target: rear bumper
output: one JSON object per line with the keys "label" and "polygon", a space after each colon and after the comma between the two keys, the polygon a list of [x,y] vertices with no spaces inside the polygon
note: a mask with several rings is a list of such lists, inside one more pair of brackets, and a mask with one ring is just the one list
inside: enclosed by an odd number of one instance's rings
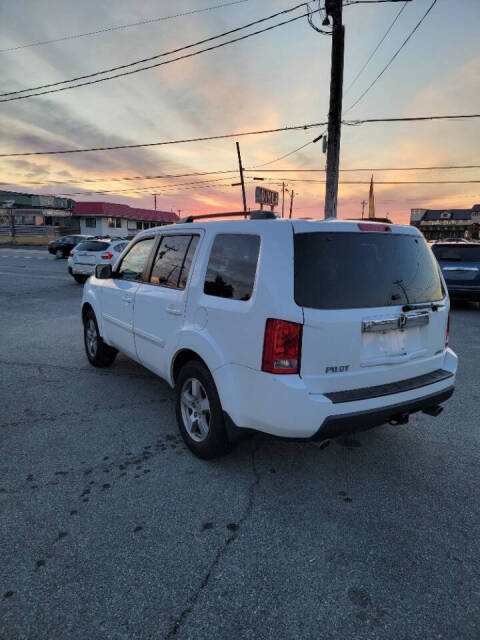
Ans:
{"label": "rear bumper", "polygon": [[72,263],[72,274],[85,275],[93,275],[95,272],[95,264],[89,265],[91,264],[84,264]]}
{"label": "rear bumper", "polygon": [[[432,383],[422,384],[420,378],[426,378],[432,375],[432,371],[403,382],[417,381],[414,386],[397,383],[372,387],[367,391],[375,390],[374,396],[361,390],[352,390],[346,402],[342,392],[338,392],[332,399],[325,394],[309,392],[301,376],[274,375],[232,364],[222,366],[212,372],[224,411],[228,414],[236,426],[262,431],[273,435],[290,438],[324,438],[379,425],[400,414],[410,413],[434,406],[447,399],[453,391],[457,366],[457,357],[451,349],[446,349],[442,358],[435,360],[436,368],[440,368],[445,375],[434,376]],[[384,387],[390,387],[387,394]]]}
{"label": "rear bumper", "polygon": [[452,286],[447,284],[448,291],[451,299],[457,299],[475,301],[480,301],[480,286]]}
{"label": "rear bumper", "polygon": [[425,396],[416,400],[393,405],[390,405],[386,408],[340,415],[327,418],[312,438],[315,440],[323,440],[337,437],[359,431],[363,431],[384,424],[397,417],[407,415],[437,406],[451,397],[454,391],[454,387],[452,386],[446,390]]}

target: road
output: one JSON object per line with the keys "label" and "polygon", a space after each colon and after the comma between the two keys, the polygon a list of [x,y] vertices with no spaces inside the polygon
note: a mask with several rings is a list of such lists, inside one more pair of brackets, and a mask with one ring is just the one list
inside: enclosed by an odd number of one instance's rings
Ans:
{"label": "road", "polygon": [[480,309],[465,304],[452,309],[451,343],[461,358],[456,393],[437,419],[420,414],[403,427],[387,426],[338,441],[323,449],[312,443],[291,443],[258,435],[243,442],[230,457],[207,463],[194,458],[184,447],[175,424],[171,388],[146,370],[121,355],[109,370],[93,370],[84,356],[80,315],[81,288],[66,272],[66,262],[49,257],[44,249],[0,248],[0,383],[2,411],[0,417],[0,638],[41,640],[222,639],[390,639],[395,640],[478,639],[480,635],[479,487]]}

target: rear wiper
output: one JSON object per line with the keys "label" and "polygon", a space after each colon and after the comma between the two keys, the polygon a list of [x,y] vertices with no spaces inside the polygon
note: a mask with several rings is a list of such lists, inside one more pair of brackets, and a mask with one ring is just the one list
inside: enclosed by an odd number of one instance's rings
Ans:
{"label": "rear wiper", "polygon": [[407,304],[402,307],[402,311],[405,312],[421,309],[429,308],[433,311],[438,311],[438,309],[446,306],[442,303],[429,302],[431,303]]}

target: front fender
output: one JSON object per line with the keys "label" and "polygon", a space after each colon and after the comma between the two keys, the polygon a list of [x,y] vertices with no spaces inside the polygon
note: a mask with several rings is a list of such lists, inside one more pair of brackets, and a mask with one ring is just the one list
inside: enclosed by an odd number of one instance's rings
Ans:
{"label": "front fender", "polygon": [[101,309],[101,302],[98,288],[90,281],[96,281],[93,275],[87,281],[84,286],[81,306],[82,316],[82,321],[85,307],[87,304],[92,308],[95,314],[100,335],[107,345],[108,343],[105,335],[103,319]]}

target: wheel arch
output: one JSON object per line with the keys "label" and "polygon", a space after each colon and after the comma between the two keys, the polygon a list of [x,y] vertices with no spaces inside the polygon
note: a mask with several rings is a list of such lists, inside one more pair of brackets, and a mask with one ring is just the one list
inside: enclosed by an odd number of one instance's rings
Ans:
{"label": "wheel arch", "polygon": [[81,314],[82,318],[82,323],[85,324],[86,314],[91,310],[95,315],[95,312],[92,305],[88,302],[84,302],[82,306]]}
{"label": "wheel arch", "polygon": [[172,384],[172,386],[175,386],[179,374],[182,368],[187,362],[192,361],[198,361],[202,363],[212,374],[211,369],[207,363],[197,352],[192,349],[188,348],[182,348],[177,352],[172,360],[170,376]]}

